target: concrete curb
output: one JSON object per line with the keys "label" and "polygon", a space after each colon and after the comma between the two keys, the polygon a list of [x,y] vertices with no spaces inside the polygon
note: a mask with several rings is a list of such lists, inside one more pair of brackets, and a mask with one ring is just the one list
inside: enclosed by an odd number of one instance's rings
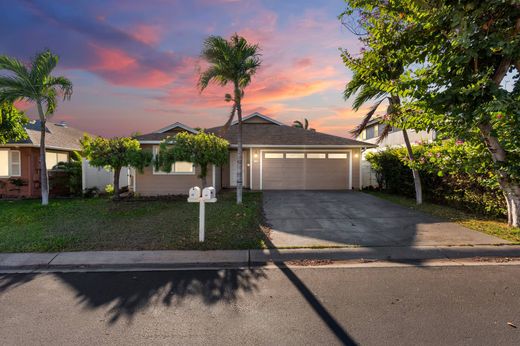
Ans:
{"label": "concrete curb", "polygon": [[103,251],[67,252],[50,254],[34,253],[14,253],[0,254],[0,270],[24,270],[83,269],[99,269],[148,268],[209,267],[249,266],[249,250],[223,250],[205,251],[161,250],[159,251]]}
{"label": "concrete curb", "polygon": [[199,268],[244,267],[303,260],[331,260],[335,261],[356,260],[378,260],[410,262],[419,262],[425,260],[450,260],[480,257],[520,257],[520,245],[501,245],[499,246],[429,246],[407,247],[366,247],[311,249],[278,249],[256,250],[224,250],[202,251],[167,250],[155,251],[102,251],[47,253],[8,253],[0,254],[0,271],[33,270],[80,270],[99,269],[110,270],[132,269]]}

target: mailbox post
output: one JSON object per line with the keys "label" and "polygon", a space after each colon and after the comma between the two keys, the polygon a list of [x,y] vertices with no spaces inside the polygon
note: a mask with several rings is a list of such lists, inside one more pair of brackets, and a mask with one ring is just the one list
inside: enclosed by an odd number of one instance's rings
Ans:
{"label": "mailbox post", "polygon": [[215,189],[212,187],[203,188],[202,194],[200,188],[196,186],[191,188],[189,192],[188,202],[196,203],[197,201],[199,204],[199,242],[203,242],[205,237],[205,203],[213,203],[217,201]]}

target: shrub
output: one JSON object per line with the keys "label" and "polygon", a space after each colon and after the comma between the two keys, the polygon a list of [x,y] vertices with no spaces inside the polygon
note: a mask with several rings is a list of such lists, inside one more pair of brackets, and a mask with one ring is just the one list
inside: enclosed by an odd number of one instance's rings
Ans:
{"label": "shrub", "polygon": [[60,162],[52,169],[56,171],[61,171],[66,174],[66,178],[65,185],[67,183],[70,194],[74,196],[80,196],[82,193],[82,166],[80,161],[72,161],[68,162]]}
{"label": "shrub", "polygon": [[110,184],[109,184],[105,186],[105,191],[108,195],[112,195],[114,192],[114,185]]}
{"label": "shrub", "polygon": [[484,148],[459,141],[447,140],[438,143],[417,145],[412,148],[416,159],[413,163],[407,158],[406,148],[394,148],[374,153],[367,154],[367,159],[378,176],[381,188],[389,192],[410,197],[414,197],[414,190],[412,173],[410,168],[417,168],[420,172],[425,200],[437,203],[447,204],[454,207],[491,216],[507,216],[507,207],[493,169],[493,162]]}

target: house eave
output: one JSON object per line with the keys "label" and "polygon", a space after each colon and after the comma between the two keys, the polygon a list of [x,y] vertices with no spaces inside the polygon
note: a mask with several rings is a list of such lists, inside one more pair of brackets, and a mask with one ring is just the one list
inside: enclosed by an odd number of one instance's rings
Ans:
{"label": "house eave", "polygon": [[[9,143],[5,144],[0,144],[0,147],[28,147],[39,148],[40,146],[35,144],[25,143]],[[81,148],[68,148],[56,146],[52,146],[46,145],[45,148],[48,149],[54,150],[71,151],[81,151]]]}
{"label": "house eave", "polygon": [[[357,148],[378,147],[375,145],[320,145],[288,145],[280,144],[282,145],[262,144],[244,144],[243,147],[246,148]],[[239,146],[235,144],[231,144],[230,147],[232,148],[236,148]]]}

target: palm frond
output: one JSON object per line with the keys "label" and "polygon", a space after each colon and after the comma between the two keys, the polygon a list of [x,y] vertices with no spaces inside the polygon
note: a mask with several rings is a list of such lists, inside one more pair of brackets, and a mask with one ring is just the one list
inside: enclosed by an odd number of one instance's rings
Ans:
{"label": "palm frond", "polygon": [[3,55],[5,56],[0,56],[0,70],[6,70],[12,72],[16,75],[20,76],[20,77],[25,79],[29,79],[29,72],[27,68],[22,62],[17,59],[7,56]]}
{"label": "palm frond", "polygon": [[349,132],[357,138],[366,127],[372,118],[376,111],[379,106],[385,99],[383,98],[376,102],[367,113],[364,117],[361,123],[352,130]]}
{"label": "palm frond", "polygon": [[246,39],[236,34],[227,40],[219,36],[209,36],[204,42],[201,57],[207,61],[210,65],[206,70],[200,73],[198,84],[198,88],[202,91],[213,81],[224,87],[229,82],[236,84],[242,91],[251,82],[251,78],[256,72],[261,63],[259,49],[258,45],[249,44]]}
{"label": "palm frond", "polygon": [[16,76],[0,76],[0,90],[7,89],[23,89],[26,87],[24,81],[19,78]]}
{"label": "palm frond", "polygon": [[22,100],[30,100],[23,91],[16,89],[4,89],[0,91],[0,104],[5,102],[10,103],[14,103],[15,101]]}
{"label": "palm frond", "polygon": [[68,100],[71,98],[73,91],[73,85],[71,81],[65,77],[61,76],[56,77],[50,76],[47,80],[46,85],[49,87],[54,88],[58,87],[60,90],[62,94],[64,99]]}
{"label": "palm frond", "polygon": [[380,133],[376,142],[376,144],[380,144],[389,134],[392,130],[392,126],[388,124],[386,124],[384,128],[382,133]]}
{"label": "palm frond", "polygon": [[229,81],[226,77],[225,79],[221,69],[217,66],[211,66],[200,74],[197,86],[201,92],[208,87],[211,82],[215,82],[224,87]]}
{"label": "palm frond", "polygon": [[30,73],[30,79],[38,84],[43,83],[48,76],[49,76],[56,66],[59,60],[58,56],[51,53],[50,50],[45,50],[45,51],[38,53],[33,60]]}
{"label": "palm frond", "polygon": [[303,128],[304,126],[302,122],[298,120],[294,120],[296,121],[293,121],[293,125],[292,126],[296,128]]}
{"label": "palm frond", "polygon": [[360,109],[362,105],[371,100],[376,99],[385,95],[386,95],[386,93],[379,90],[366,85],[361,87],[358,93],[357,93],[352,106],[355,111],[359,110]]}

